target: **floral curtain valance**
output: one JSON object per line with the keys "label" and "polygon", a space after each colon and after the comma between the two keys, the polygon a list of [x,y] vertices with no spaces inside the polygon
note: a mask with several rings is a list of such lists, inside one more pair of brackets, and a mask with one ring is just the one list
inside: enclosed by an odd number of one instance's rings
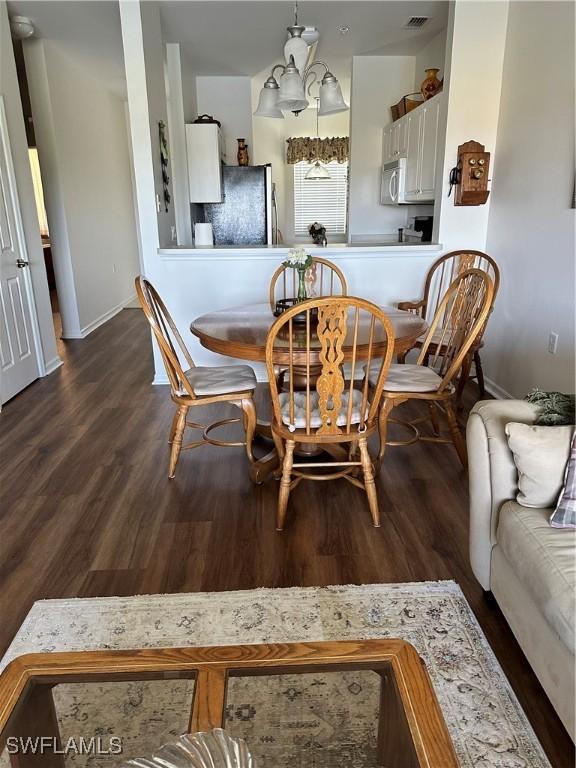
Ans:
{"label": "floral curtain valance", "polygon": [[340,163],[347,162],[349,155],[349,137],[317,138],[307,137],[287,138],[287,164],[294,164],[303,161],[312,163],[318,161],[326,163],[333,161]]}

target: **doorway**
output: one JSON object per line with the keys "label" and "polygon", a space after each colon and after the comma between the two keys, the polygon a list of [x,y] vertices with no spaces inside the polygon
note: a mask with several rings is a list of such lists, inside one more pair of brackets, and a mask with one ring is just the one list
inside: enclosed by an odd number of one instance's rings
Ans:
{"label": "doorway", "polygon": [[54,328],[59,355],[63,359],[65,350],[62,338],[62,324],[58,291],[54,268],[54,258],[45,204],[40,163],[34,130],[34,126],[23,49],[22,40],[13,39],[13,46],[28,146],[28,153],[37,213],[50,296]]}

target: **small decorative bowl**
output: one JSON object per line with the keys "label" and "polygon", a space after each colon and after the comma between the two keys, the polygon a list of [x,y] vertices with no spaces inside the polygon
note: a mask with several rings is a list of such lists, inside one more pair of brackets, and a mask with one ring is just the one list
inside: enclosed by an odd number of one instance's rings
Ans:
{"label": "small decorative bowl", "polygon": [[244,740],[230,736],[226,731],[220,728],[207,732],[200,732],[181,736],[177,741],[163,745],[151,758],[138,758],[124,762],[119,768],[256,768],[256,762],[249,752]]}
{"label": "small decorative bowl", "polygon": [[[302,302],[296,298],[286,298],[277,300],[275,309],[274,316],[278,317],[288,310]],[[295,324],[306,325],[306,311],[303,312],[295,315],[292,320]],[[318,310],[315,308],[310,311],[310,321],[311,325],[317,324],[318,318]]]}

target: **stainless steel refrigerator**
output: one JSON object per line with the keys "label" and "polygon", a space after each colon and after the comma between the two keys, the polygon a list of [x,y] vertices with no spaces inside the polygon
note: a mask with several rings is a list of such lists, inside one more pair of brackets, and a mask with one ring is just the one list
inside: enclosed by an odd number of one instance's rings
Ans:
{"label": "stainless steel refrigerator", "polygon": [[212,224],[215,246],[252,245],[269,245],[273,243],[272,169],[270,164],[261,166],[223,166],[223,203],[204,203],[204,220]]}

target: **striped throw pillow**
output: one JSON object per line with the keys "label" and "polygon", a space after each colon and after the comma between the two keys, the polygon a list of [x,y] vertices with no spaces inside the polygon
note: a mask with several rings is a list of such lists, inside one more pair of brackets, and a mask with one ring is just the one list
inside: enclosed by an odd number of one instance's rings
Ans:
{"label": "striped throw pillow", "polygon": [[550,519],[550,523],[553,527],[562,528],[576,528],[576,434],[572,441],[570,456],[566,468],[564,485],[560,494],[557,505]]}

